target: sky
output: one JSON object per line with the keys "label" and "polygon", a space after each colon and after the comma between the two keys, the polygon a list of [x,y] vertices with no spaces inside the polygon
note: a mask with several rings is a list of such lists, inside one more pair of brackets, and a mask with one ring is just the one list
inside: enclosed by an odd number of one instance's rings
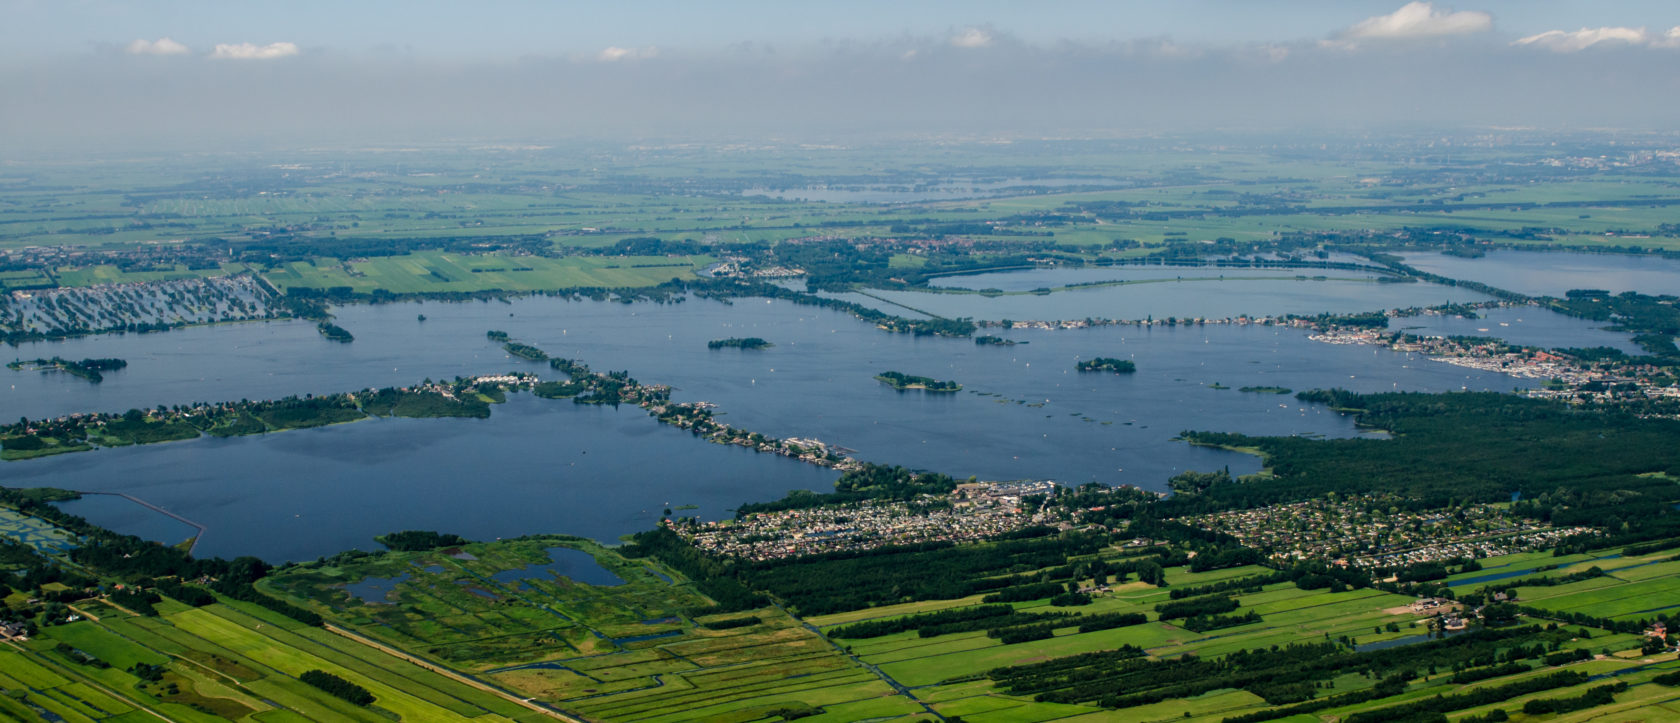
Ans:
{"label": "sky", "polygon": [[1067,137],[1234,130],[1352,132],[1413,128],[1498,127],[1675,129],[1680,118],[1680,3],[1672,0],[1454,0],[1447,2],[1340,0],[880,1],[687,1],[596,3],[526,0],[443,2],[439,0],[0,0],[0,153],[82,145],[150,147],[227,143],[421,142],[438,138],[549,142],[570,139],[742,140],[954,136]]}

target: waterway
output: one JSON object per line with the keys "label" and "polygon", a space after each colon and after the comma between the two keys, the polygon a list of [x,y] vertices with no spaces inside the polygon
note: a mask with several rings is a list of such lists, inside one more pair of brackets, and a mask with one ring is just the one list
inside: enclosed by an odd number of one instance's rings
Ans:
{"label": "waterway", "polygon": [[894,184],[812,185],[780,188],[764,187],[750,187],[739,192],[743,196],[830,203],[888,204],[1032,194],[1047,189],[1094,188],[1111,188],[1127,185],[1122,180],[1100,177],[1073,177],[1021,178],[1002,179],[946,179],[936,183]]}
{"label": "waterway", "polygon": [[[1485,301],[1492,297],[1462,288],[1423,283],[1380,283],[1359,273],[1328,270],[1281,270],[1263,278],[1250,275],[1254,270],[1228,270],[1221,280],[1219,269],[1173,269],[1169,278],[1157,269],[1139,269],[1130,277],[1118,269],[1095,275],[1084,269],[1034,270],[993,274],[988,278],[952,277],[944,283],[986,284],[975,288],[1004,288],[1000,283],[1030,289],[1129,277],[1141,283],[1068,289],[1047,294],[1025,294],[994,296],[895,290],[872,290],[867,293],[878,298],[867,305],[892,313],[904,306],[940,317],[991,320],[1062,320],[1096,318],[1135,320],[1172,317],[1230,318],[1239,316],[1314,315]],[[1301,271],[1308,279],[1295,280],[1296,271]],[[1326,280],[1310,279],[1323,274]]]}
{"label": "waterway", "polygon": [[1649,294],[1680,294],[1680,260],[1655,256],[1602,253],[1518,251],[1520,250],[1489,250],[1482,258],[1464,258],[1432,252],[1400,254],[1405,263],[1420,270],[1455,279],[1479,281],[1496,287],[1525,294],[1559,296],[1572,289],[1603,289],[1613,292],[1636,291]]}
{"label": "waterway", "polygon": [[[357,336],[351,345],[327,342],[309,324],[282,322],[202,327],[161,334],[98,337],[23,346],[20,356],[122,357],[131,363],[98,386],[65,375],[13,374],[0,392],[7,414],[35,417],[183,402],[269,398],[413,383],[424,379],[522,370],[557,377],[547,366],[511,357],[483,336],[489,328],[601,370],[626,370],[644,382],[672,384],[677,401],[714,401],[722,421],[774,437],[813,437],[852,449],[858,458],[987,479],[1046,479],[1164,488],[1167,477],[1187,469],[1256,472],[1255,458],[1173,441],[1185,429],[1334,437],[1357,434],[1349,418],[1289,396],[1238,392],[1241,386],[1429,391],[1526,388],[1533,382],[1452,366],[1380,348],[1315,344],[1301,330],[1258,326],[1105,327],[1063,331],[1015,330],[993,332],[1022,343],[1009,347],[977,346],[971,340],[891,335],[842,313],[763,299],[628,304],[539,297],[503,302],[429,302],[339,308],[336,322]],[[651,526],[665,506],[700,505],[695,514],[714,520],[741,502],[772,499],[791,489],[829,489],[835,473],[790,460],[706,443],[631,408],[612,410],[515,395],[487,420],[380,420],[239,439],[212,439],[80,453],[0,465],[7,486],[43,485],[131,494],[209,528],[198,551],[208,555],[256,554],[270,560],[307,559],[352,547],[374,550],[373,536],[401,529],[435,529],[478,539],[543,532],[569,533],[607,540]],[[958,381],[966,388],[955,395],[896,391],[872,379],[886,369]],[[70,508],[100,523],[177,543],[181,539],[79,501]],[[1134,360],[1136,374],[1077,373],[1075,362],[1098,355]],[[776,345],[761,351],[706,348],[708,339],[757,335]]]}
{"label": "waterway", "polygon": [[1060,268],[1040,268],[945,276],[932,279],[928,285],[933,287],[972,290],[995,289],[1006,292],[1120,281],[1204,279],[1266,279],[1291,278],[1297,275],[1358,279],[1376,279],[1380,273],[1335,269],[1316,269],[1223,268],[1216,266],[1117,265],[1104,267]]}
{"label": "waterway", "polygon": [[1475,319],[1453,315],[1424,315],[1391,319],[1389,329],[1425,336],[1462,336],[1499,338],[1513,344],[1546,348],[1591,347],[1612,347],[1630,354],[1641,354],[1642,350],[1627,333],[1610,331],[1602,327],[1601,323],[1564,315],[1543,308],[1525,306],[1481,310]]}

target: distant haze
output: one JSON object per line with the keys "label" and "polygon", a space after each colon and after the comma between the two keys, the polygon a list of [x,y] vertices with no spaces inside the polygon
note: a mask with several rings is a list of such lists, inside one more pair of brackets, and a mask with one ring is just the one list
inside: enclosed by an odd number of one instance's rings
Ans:
{"label": "distant haze", "polygon": [[[1341,3],[1336,28],[1270,40],[1229,38],[1230,32],[1136,37],[1067,19],[1068,40],[1039,24],[1018,35],[1006,24],[962,22],[978,13],[953,12],[946,29],[916,33],[937,20],[922,17],[902,27],[884,19],[876,37],[782,39],[720,35],[713,42],[676,46],[632,42],[621,31],[588,45],[586,30],[567,29],[568,49],[500,55],[482,50],[498,31],[489,25],[462,28],[464,52],[312,44],[307,37],[253,37],[249,31],[141,34],[169,23],[134,21],[133,38],[101,25],[102,41],[83,39],[83,48],[30,57],[16,47],[0,56],[0,153],[83,147],[177,148],[239,143],[320,143],[458,138],[546,140],[581,138],[806,139],[943,134],[974,135],[1083,136],[1214,129],[1379,131],[1408,128],[1473,126],[1675,128],[1680,108],[1680,13],[1637,18],[1642,26],[1551,27],[1542,21],[1510,22],[1501,13],[1423,3]],[[1171,5],[1144,4],[1147,28],[1172,27]],[[1110,20],[1123,23],[1129,4],[1119,3]],[[1309,11],[1325,3],[1274,4]],[[24,1],[35,16],[51,12]],[[1198,1],[1185,7],[1231,6]]]}

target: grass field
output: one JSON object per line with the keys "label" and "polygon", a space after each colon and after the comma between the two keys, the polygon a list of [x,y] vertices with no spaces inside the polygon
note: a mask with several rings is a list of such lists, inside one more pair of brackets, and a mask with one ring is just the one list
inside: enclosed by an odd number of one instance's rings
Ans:
{"label": "grass field", "polygon": [[[564,537],[541,537],[507,542],[465,545],[457,551],[388,554],[330,565],[305,565],[264,581],[265,588],[311,606],[369,636],[434,659],[514,691],[594,719],[620,721],[759,720],[780,709],[821,708],[820,720],[845,720],[859,712],[887,715],[925,711],[810,628],[777,608],[695,619],[684,612],[709,604],[671,571],[623,558],[593,542]],[[623,584],[588,585],[538,570],[555,546],[586,550]],[[371,576],[388,581],[383,595],[370,602],[347,592],[347,586]],[[703,623],[750,615],[760,619],[755,625],[710,629]]]}
{"label": "grass field", "polygon": [[69,287],[91,286],[96,285],[146,282],[231,275],[249,270],[245,264],[229,263],[213,269],[191,269],[179,264],[170,270],[126,271],[111,265],[101,265],[85,267],[64,267],[54,270],[53,275],[59,285]]}
{"label": "grass field", "polygon": [[[157,720],[153,714],[174,720],[530,721],[548,718],[499,695],[477,689],[359,643],[240,603],[223,602],[196,609],[168,601],[159,605],[160,617],[132,617],[109,606],[77,606],[102,612],[94,619],[46,628],[30,642],[0,647],[0,684],[10,695],[0,696],[0,709],[23,721],[50,713],[69,721]],[[307,670],[325,670],[364,687],[375,695],[375,702],[365,709],[337,699],[296,679]],[[143,679],[132,672],[137,665],[163,666],[155,681]]]}
{"label": "grass field", "polygon": [[[1666,550],[1647,555],[1632,557],[1611,556],[1607,552],[1592,556],[1551,557],[1534,554],[1489,559],[1483,571],[1471,575],[1484,575],[1501,570],[1518,571],[1531,570],[1526,574],[1500,580],[1500,584],[1510,584],[1534,576],[1561,576],[1597,567],[1604,571],[1604,576],[1556,586],[1520,586],[1515,591],[1523,605],[1550,611],[1581,613],[1618,620],[1650,619],[1653,613],[1672,614],[1680,605],[1680,561],[1670,561],[1677,551]],[[1545,565],[1558,565],[1553,569],[1535,570],[1531,568]]]}
{"label": "grass field", "polygon": [[437,251],[349,262],[326,259],[286,264],[263,275],[279,289],[347,287],[362,294],[381,289],[397,294],[502,291],[545,291],[592,287],[611,288],[650,286],[676,279],[696,279],[696,271],[713,261],[708,257],[548,257],[454,254]]}
{"label": "grass field", "polygon": [[[1199,633],[1157,618],[1154,607],[1170,599],[1170,590],[1267,574],[1268,568],[1249,566],[1198,573],[1168,567],[1166,588],[1138,582],[1117,584],[1085,606],[1055,609],[1043,600],[1014,604],[1023,612],[1145,613],[1144,624],[1080,634],[1074,617],[1047,639],[1006,645],[977,631],[921,638],[913,631],[872,638],[829,638],[822,632],[847,623],[975,605],[979,598],[911,603],[801,620],[776,607],[719,615],[690,615],[709,603],[672,570],[577,537],[546,536],[421,552],[353,553],[288,568],[262,580],[261,588],[317,610],[366,640],[300,624],[247,604],[223,602],[195,610],[169,600],[159,605],[161,617],[137,618],[90,600],[75,607],[98,618],[44,629],[34,641],[0,648],[1,716],[40,717],[43,711],[70,721],[137,721],[151,710],[177,720],[541,720],[544,716],[508,698],[527,699],[588,719],[619,721],[771,721],[798,716],[814,721],[923,720],[932,712],[966,721],[1033,723],[1041,721],[1216,721],[1269,707],[1252,691],[1223,689],[1111,711],[1085,705],[1040,702],[1002,693],[985,676],[990,669],[1133,645],[1160,661],[1190,655],[1205,658],[1308,641],[1338,640],[1357,645],[1421,637],[1426,615],[1410,611],[1411,598],[1370,589],[1304,590],[1283,582],[1232,595],[1261,621]],[[1522,604],[1549,609],[1623,610],[1671,599],[1680,564],[1666,551],[1644,556],[1522,554],[1488,559],[1482,573],[1565,574],[1598,565],[1609,575],[1568,585],[1518,587]],[[1542,720],[1640,720],[1638,712],[1680,710],[1680,691],[1649,682],[1653,676],[1680,668],[1680,660],[1639,655],[1639,636],[1596,630],[1561,644],[1598,654],[1568,668],[1631,684],[1611,705]],[[1548,674],[1541,665],[1524,674],[1460,685],[1448,681],[1451,671],[1428,671],[1397,696],[1320,712],[1301,723]],[[370,690],[377,701],[367,710],[327,696],[296,679],[313,668],[334,673]],[[560,549],[587,553],[602,570],[568,567],[598,584],[586,584],[550,571]],[[1451,719],[1498,709],[1517,711],[1528,698],[1579,695],[1595,682],[1452,713]],[[1338,693],[1369,689],[1376,680],[1351,670],[1329,681]],[[445,665],[506,693],[502,695],[426,668]],[[129,671],[144,665],[164,665],[162,679],[144,682]],[[390,645],[426,662],[421,667],[375,646]],[[77,656],[108,662],[106,669],[77,662]],[[1098,557],[1113,558],[1123,551],[1107,547]],[[743,626],[720,623],[753,616]],[[360,589],[372,577],[379,587]]]}

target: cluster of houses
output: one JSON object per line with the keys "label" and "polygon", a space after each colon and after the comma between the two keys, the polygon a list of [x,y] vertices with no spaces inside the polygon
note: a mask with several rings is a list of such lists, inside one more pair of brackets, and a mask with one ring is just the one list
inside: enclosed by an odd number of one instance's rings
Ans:
{"label": "cluster of houses", "polygon": [[743,256],[727,256],[721,261],[707,268],[704,273],[717,278],[757,278],[762,279],[793,278],[804,276],[806,272],[801,269],[776,265],[760,266],[754,265],[751,259]]}
{"label": "cluster of houses", "polygon": [[888,546],[932,542],[958,542],[979,540],[1014,531],[1041,521],[1021,508],[1023,496],[1048,492],[1055,484],[1047,482],[969,483],[948,495],[923,495],[909,502],[868,500],[850,504],[749,514],[740,519],[715,522],[682,521],[665,523],[696,547],[712,554],[757,561],[844,551],[862,551]]}
{"label": "cluster of houses", "polygon": [[1268,552],[1276,560],[1321,559],[1361,568],[1391,567],[1466,558],[1480,558],[1551,547],[1564,537],[1593,532],[1590,528],[1555,528],[1540,522],[1517,517],[1498,507],[1477,505],[1451,510],[1409,511],[1392,504],[1394,500],[1372,495],[1357,495],[1334,499],[1321,499],[1181,518],[1181,523],[1234,536],[1246,546]]}
{"label": "cluster of houses", "polygon": [[1378,345],[1397,351],[1423,354],[1433,361],[1484,371],[1502,373],[1521,378],[1549,380],[1547,386],[1525,392],[1528,396],[1575,401],[1610,401],[1620,394],[1648,398],[1680,398],[1680,386],[1671,385],[1658,367],[1625,363],[1589,362],[1556,352],[1512,347],[1500,342],[1473,341],[1441,337],[1410,337],[1383,330],[1330,326],[1308,337],[1324,343]]}
{"label": "cluster of houses", "polygon": [[716,420],[708,412],[717,405],[707,402],[673,403],[658,396],[642,403],[643,408],[663,422],[684,429],[696,431],[704,438],[715,443],[747,447],[756,451],[790,457],[807,463],[839,470],[843,472],[861,469],[864,464],[846,455],[850,451],[814,438],[795,438],[779,439],[745,431]]}
{"label": "cluster of houses", "polygon": [[1546,527],[1490,537],[1424,545],[1419,547],[1380,554],[1354,556],[1347,559],[1348,564],[1363,568],[1380,567],[1403,567],[1428,562],[1459,559],[1486,558],[1554,547],[1564,539],[1579,535],[1596,533],[1594,529],[1582,527],[1552,528]]}
{"label": "cluster of houses", "polygon": [[469,378],[458,382],[439,381],[408,387],[399,388],[398,391],[416,393],[435,393],[451,400],[456,400],[457,389],[470,389],[481,385],[486,386],[508,388],[527,388],[539,382],[540,378],[536,374],[515,372],[501,375],[488,375]]}

